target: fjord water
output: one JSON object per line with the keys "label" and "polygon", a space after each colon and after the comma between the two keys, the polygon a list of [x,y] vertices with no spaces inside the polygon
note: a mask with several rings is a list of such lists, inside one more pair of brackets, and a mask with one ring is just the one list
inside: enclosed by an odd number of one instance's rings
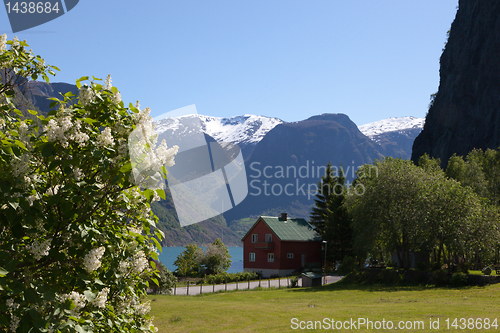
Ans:
{"label": "fjord water", "polygon": [[[183,247],[162,247],[162,253],[159,254],[159,259],[170,271],[174,271],[177,267],[173,264],[177,257],[185,248]],[[243,247],[228,247],[228,251],[231,256],[232,263],[230,268],[228,270],[229,273],[235,273],[243,271]],[[207,249],[204,247],[200,247],[204,250]]]}

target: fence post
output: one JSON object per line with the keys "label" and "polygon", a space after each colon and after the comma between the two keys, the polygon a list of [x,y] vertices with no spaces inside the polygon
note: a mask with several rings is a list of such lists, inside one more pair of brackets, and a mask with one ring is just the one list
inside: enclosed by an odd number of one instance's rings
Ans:
{"label": "fence post", "polygon": [[248,290],[250,290],[250,279],[248,276]]}
{"label": "fence post", "polygon": [[281,279],[279,274],[278,274],[279,288],[281,287]]}
{"label": "fence post", "polygon": [[236,280],[236,290],[238,290],[238,280]]}
{"label": "fence post", "polygon": [[289,284],[289,276],[287,276],[287,287],[291,286]]}
{"label": "fence post", "polygon": [[189,297],[189,289],[190,281],[187,281],[187,294]]}
{"label": "fence post", "polygon": [[225,278],[225,291],[227,291],[227,278]]}
{"label": "fence post", "polygon": [[270,276],[268,279],[268,288],[272,287],[270,285]]}
{"label": "fence post", "polygon": [[202,294],[203,281],[201,281],[200,286],[200,294]]}
{"label": "fence post", "polygon": [[213,286],[213,294],[215,291],[215,281],[214,279]]}
{"label": "fence post", "polygon": [[174,297],[176,294],[176,284],[174,284]]}
{"label": "fence post", "polygon": [[259,289],[261,286],[261,276],[259,276]]}

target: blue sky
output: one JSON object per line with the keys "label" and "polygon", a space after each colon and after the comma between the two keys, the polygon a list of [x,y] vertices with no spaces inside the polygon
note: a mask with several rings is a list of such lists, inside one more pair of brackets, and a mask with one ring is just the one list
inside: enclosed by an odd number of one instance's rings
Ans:
{"label": "blue sky", "polygon": [[[142,107],[150,106],[154,116],[195,103],[199,114],[224,117],[246,114],[253,114],[276,117],[286,121],[298,121],[320,113],[345,113],[358,125],[392,117],[408,116],[425,117],[431,94],[437,91],[439,83],[439,61],[449,28],[455,16],[458,0],[426,0],[412,1],[390,0],[313,0],[251,0],[113,1],[81,0],[73,10],[52,21],[26,31],[16,33],[19,39],[26,39],[31,48],[50,64],[58,66],[61,70],[51,81],[73,83],[82,76],[106,77],[110,73],[126,104],[140,100]],[[9,39],[14,38],[5,9],[0,9],[0,33],[7,33]]]}

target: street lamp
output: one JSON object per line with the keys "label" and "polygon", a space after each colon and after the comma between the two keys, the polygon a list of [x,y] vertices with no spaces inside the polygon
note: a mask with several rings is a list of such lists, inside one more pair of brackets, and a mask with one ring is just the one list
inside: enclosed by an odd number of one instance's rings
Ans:
{"label": "street lamp", "polygon": [[324,278],[324,284],[327,284],[326,271],[326,261],[327,245],[327,241],[324,240],[322,241],[325,245],[325,252],[324,273],[325,277]]}

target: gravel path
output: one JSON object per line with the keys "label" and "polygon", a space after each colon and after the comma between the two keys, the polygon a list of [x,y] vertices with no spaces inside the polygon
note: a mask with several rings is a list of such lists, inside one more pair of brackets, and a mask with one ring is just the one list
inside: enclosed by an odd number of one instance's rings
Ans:
{"label": "gravel path", "polygon": [[[209,293],[221,291],[240,290],[254,289],[259,287],[259,281],[241,281],[237,283],[227,283],[227,290],[225,284],[213,285],[189,285],[189,293],[187,287],[178,287],[172,289],[172,295],[198,295],[201,293]],[[291,283],[289,278],[283,278],[279,279],[270,279],[272,280],[264,279],[260,280],[260,288],[269,288],[269,286],[278,288],[279,287],[288,287]],[[343,277],[341,276],[328,275],[327,278],[327,284],[333,283],[338,281]],[[302,280],[303,279],[299,278],[298,285],[300,288],[302,285]]]}

